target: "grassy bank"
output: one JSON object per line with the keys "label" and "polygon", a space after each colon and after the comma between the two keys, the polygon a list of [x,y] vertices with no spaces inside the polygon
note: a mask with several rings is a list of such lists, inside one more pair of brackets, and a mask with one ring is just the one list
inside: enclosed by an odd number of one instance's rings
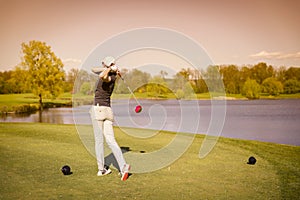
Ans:
{"label": "grassy bank", "polygon": [[[12,112],[21,113],[28,113],[33,112],[39,109],[39,101],[38,97],[34,96],[35,95],[28,93],[24,93],[26,94],[1,94],[0,97],[0,114],[3,113],[8,113]],[[44,108],[61,107],[71,106],[72,105],[71,96],[72,95],[64,94],[62,95],[56,99],[43,99]]]}
{"label": "grassy bank", "polygon": [[[22,113],[22,112],[29,113],[32,111],[36,111],[39,107],[38,98],[32,94],[0,94],[0,113],[7,113],[11,112]],[[43,99],[45,109],[46,108],[57,107],[61,107],[72,106],[72,103],[76,105],[81,105],[92,104],[93,100],[93,95],[87,95],[77,94],[73,95],[69,93],[65,93],[54,99]],[[136,93],[135,96],[139,99],[174,99],[176,98],[174,94],[170,94],[163,96],[150,96],[146,93]],[[300,98],[300,93],[296,94],[284,94],[275,97],[264,94],[261,95],[261,99],[295,99]],[[196,94],[196,98],[201,100],[205,100],[213,98],[223,97],[225,94],[211,93],[203,93],[201,94]],[[113,94],[111,99],[124,99],[133,98],[132,94]],[[228,100],[235,99],[247,99],[240,94],[227,94],[226,96]]]}
{"label": "grassy bank", "polygon": [[[171,165],[150,173],[134,174],[125,182],[120,181],[115,168],[110,176],[96,177],[97,168],[95,158],[89,154],[81,142],[74,126],[68,125],[0,123],[0,145],[1,153],[0,158],[1,168],[0,199],[297,199],[300,195],[300,147],[268,143],[220,138],[217,144],[211,153],[203,159],[198,158],[199,149],[203,140],[203,136],[197,136],[188,150],[176,161]],[[120,146],[125,146],[137,152],[141,150],[152,151],[166,145],[175,135],[168,132],[162,132],[154,137],[147,139],[140,139],[129,136],[122,131],[123,129],[115,128],[115,133]],[[74,174],[67,176],[63,176],[59,169],[65,164],[69,164]],[[256,165],[246,165],[249,156],[254,156],[258,159]],[[144,130],[134,130],[138,132]]]}

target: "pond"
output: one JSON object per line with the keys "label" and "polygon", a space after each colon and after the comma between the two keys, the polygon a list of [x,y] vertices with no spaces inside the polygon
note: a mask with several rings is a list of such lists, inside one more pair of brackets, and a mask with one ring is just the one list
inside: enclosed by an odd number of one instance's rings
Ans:
{"label": "pond", "polygon": [[[300,100],[296,99],[290,99],[288,100],[231,100],[226,102],[226,113],[221,136],[226,137],[271,142],[283,144],[300,145]],[[193,100],[189,101],[169,100],[139,100],[138,103],[142,105],[143,109],[141,113],[135,113],[134,108],[138,102],[131,100],[113,100],[112,106],[115,116],[115,120],[114,124],[117,126],[141,128],[206,134],[212,123],[212,106],[223,106],[213,103],[209,100]],[[39,122],[61,124],[91,124],[89,116],[89,110],[91,106],[80,106],[75,108],[56,108],[45,110],[41,115],[39,112],[29,115],[7,115],[0,118],[0,122]]]}

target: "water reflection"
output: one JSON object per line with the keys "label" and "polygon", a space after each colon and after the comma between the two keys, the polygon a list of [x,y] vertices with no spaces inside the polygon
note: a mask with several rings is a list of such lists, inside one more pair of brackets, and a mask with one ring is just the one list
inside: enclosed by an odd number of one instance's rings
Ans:
{"label": "water reflection", "polygon": [[70,108],[52,108],[54,109],[49,109],[41,111],[31,114],[12,114],[2,115],[0,121],[3,122],[38,122],[43,123],[64,124],[74,124],[73,117],[72,109]]}
{"label": "water reflection", "polygon": [[[285,144],[300,145],[300,100],[266,100],[240,101],[228,101],[227,104],[226,118],[222,133],[222,137],[238,138],[271,142]],[[180,117],[183,110],[189,113],[188,119],[185,119],[182,132],[191,132],[190,128],[198,121],[200,121],[197,133],[206,133],[211,119],[211,103],[209,100],[205,101],[198,101],[200,112],[196,112],[188,101],[184,102],[179,106],[178,102],[174,100],[162,101],[156,101],[144,100],[140,102],[143,106],[143,111],[138,114],[134,113],[134,105],[129,105],[129,110],[124,109],[124,104],[129,103],[121,100],[113,102],[113,109],[115,116],[115,125],[119,126],[144,128],[174,131],[177,131],[181,121]],[[73,113],[75,116],[77,124],[91,124],[89,116],[89,110],[91,106],[87,105],[74,108],[57,108],[46,110],[41,113],[38,112],[30,115],[5,115],[0,118],[0,122],[39,122],[59,124],[75,124]],[[165,121],[160,121],[163,115]]]}

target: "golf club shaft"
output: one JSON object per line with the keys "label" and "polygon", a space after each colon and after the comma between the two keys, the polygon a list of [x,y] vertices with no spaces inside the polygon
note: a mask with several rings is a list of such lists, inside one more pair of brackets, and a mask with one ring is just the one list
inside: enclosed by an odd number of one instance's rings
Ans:
{"label": "golf club shaft", "polygon": [[133,92],[130,88],[126,83],[123,77],[119,74],[120,78],[124,81],[123,82],[134,98],[137,104],[140,105],[140,104],[137,99]]}

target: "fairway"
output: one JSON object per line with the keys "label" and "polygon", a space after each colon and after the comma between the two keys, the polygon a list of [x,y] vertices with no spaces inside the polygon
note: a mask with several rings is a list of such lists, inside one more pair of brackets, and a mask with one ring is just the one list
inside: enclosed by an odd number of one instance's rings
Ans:
{"label": "fairway", "polygon": [[[113,173],[104,177],[96,177],[97,167],[95,159],[86,149],[79,138],[74,125],[62,125],[27,123],[0,123],[0,152],[1,174],[0,199],[297,199],[300,195],[300,147],[251,141],[220,138],[217,144],[211,153],[203,159],[198,158],[199,150],[204,137],[200,135],[196,136],[192,144],[182,156],[172,164],[154,172],[146,173],[132,174],[126,182],[121,181],[115,168],[111,167]],[[116,138],[120,146],[129,147],[134,151],[155,151],[168,143],[175,135],[169,132],[163,132],[151,138],[146,139],[136,138],[126,135],[119,128],[115,127]],[[66,164],[71,166],[73,175],[64,176],[59,169]],[[256,165],[246,165],[247,160],[251,155],[257,159]]]}

